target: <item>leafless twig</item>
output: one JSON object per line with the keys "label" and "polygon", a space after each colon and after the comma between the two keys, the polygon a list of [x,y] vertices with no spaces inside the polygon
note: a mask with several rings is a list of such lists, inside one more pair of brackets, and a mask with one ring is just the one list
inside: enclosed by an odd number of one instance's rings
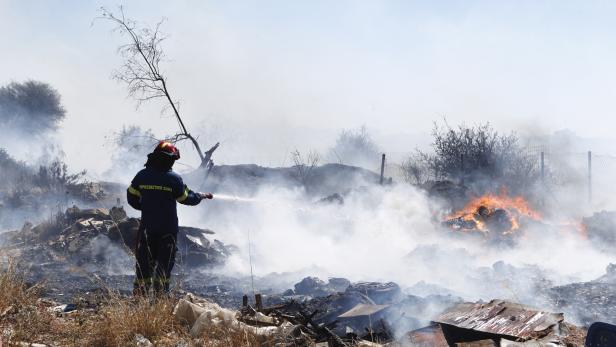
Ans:
{"label": "leafless twig", "polygon": [[117,51],[124,59],[123,65],[113,73],[113,78],[127,85],[129,95],[137,100],[138,106],[145,102],[158,99],[165,100],[176,119],[181,131],[170,139],[175,142],[185,140],[189,140],[197,151],[201,161],[201,167],[212,167],[211,152],[209,157],[202,151],[196,137],[189,133],[180,114],[178,101],[173,99],[169,90],[167,80],[161,69],[161,63],[166,58],[161,44],[166,38],[160,29],[164,19],[157,23],[153,29],[139,27],[136,21],[126,17],[121,6],[117,15],[105,8],[101,8],[102,18],[113,22],[116,26],[113,30],[129,37],[129,43],[120,46]]}

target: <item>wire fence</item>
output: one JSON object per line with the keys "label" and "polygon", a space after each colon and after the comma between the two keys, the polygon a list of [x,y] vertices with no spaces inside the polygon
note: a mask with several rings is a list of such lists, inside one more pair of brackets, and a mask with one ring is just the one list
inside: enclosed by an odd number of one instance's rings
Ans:
{"label": "wire fence", "polygon": [[[578,203],[585,202],[589,205],[604,206],[616,196],[616,155],[601,153],[596,153],[591,150],[585,151],[572,151],[564,149],[551,147],[547,145],[533,145],[522,148],[522,156],[531,162],[541,177],[540,183],[543,187],[548,197],[556,190],[564,190],[568,195],[568,199]],[[406,179],[402,165],[404,161],[400,155],[396,155],[394,160],[387,158],[384,168],[384,177],[391,177],[396,181],[402,181]],[[368,168],[379,174],[381,158],[375,158],[375,168]],[[433,172],[428,179],[438,179]]]}

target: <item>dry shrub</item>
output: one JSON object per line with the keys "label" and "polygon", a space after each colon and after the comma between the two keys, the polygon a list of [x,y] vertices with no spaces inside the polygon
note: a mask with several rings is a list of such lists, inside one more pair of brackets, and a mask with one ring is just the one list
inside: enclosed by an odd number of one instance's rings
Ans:
{"label": "dry shrub", "polygon": [[176,321],[172,313],[175,303],[173,299],[162,297],[155,298],[151,297],[143,297],[125,298],[113,293],[107,300],[96,315],[91,316],[80,324],[79,330],[87,332],[84,337],[88,346],[125,346],[134,344],[135,335],[139,334],[154,342],[171,334],[178,336],[186,335],[186,329]]}
{"label": "dry shrub", "polygon": [[49,332],[50,323],[53,318],[52,314],[38,300],[41,288],[38,286],[29,286],[19,272],[15,263],[11,261],[0,269],[0,326],[10,341],[23,341],[34,342],[42,336]]}

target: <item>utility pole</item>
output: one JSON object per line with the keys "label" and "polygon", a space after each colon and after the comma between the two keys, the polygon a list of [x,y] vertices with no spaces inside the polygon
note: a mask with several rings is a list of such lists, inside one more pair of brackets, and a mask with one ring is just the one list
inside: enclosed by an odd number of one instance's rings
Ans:
{"label": "utility pole", "polygon": [[386,156],[384,152],[382,155],[381,165],[380,178],[380,185],[383,185],[384,179],[384,174],[385,164]]}
{"label": "utility pole", "polygon": [[540,163],[541,167],[541,178],[542,184],[544,184],[545,174],[544,154],[544,153],[542,150],[541,155],[541,159]]}
{"label": "utility pole", "polygon": [[464,173],[465,175],[464,168],[464,154],[461,154],[460,157],[460,165],[461,179],[461,184],[464,185]]}
{"label": "utility pole", "polygon": [[592,152],[590,151],[588,151],[588,202],[591,203],[592,203]]}

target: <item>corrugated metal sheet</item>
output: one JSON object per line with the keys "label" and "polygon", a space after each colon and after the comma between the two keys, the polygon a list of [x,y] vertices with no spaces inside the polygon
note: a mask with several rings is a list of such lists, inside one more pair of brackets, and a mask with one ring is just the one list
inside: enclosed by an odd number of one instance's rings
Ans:
{"label": "corrugated metal sheet", "polygon": [[463,342],[457,343],[456,342],[455,347],[498,347],[498,346],[494,341],[490,339],[485,339],[487,340],[483,340],[471,342]]}
{"label": "corrugated metal sheet", "polygon": [[412,346],[417,347],[449,347],[440,325],[435,324],[430,326],[415,330],[408,333],[407,337]]}
{"label": "corrugated metal sheet", "polygon": [[554,328],[560,325],[564,318],[563,313],[554,313],[539,311],[526,306],[499,300],[494,300],[490,302],[482,304],[472,303],[463,303],[447,310],[434,320],[436,322],[451,325],[465,329],[470,329],[483,332],[519,338],[525,340],[543,337],[553,332]]}

